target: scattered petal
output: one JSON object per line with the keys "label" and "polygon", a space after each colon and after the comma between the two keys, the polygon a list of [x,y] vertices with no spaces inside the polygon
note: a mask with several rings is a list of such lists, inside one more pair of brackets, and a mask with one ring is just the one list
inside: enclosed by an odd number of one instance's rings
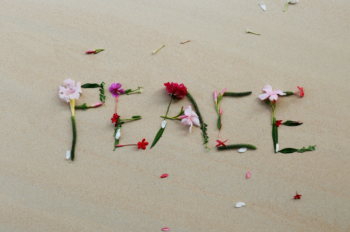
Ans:
{"label": "scattered petal", "polygon": [[70,151],[67,151],[66,154],[66,159],[69,160],[71,156]]}
{"label": "scattered petal", "polygon": [[251,172],[249,170],[246,175],[246,178],[249,179],[251,174]]}
{"label": "scattered petal", "polygon": [[261,8],[265,11],[266,11],[266,5],[263,3],[261,3],[259,4]]}
{"label": "scattered petal", "polygon": [[243,153],[247,151],[247,148],[245,147],[241,148],[237,151],[240,153]]}
{"label": "scattered petal", "polygon": [[162,124],[161,125],[162,128],[164,129],[167,123],[166,120],[163,120]]}
{"label": "scattered petal", "polygon": [[160,178],[164,178],[168,177],[168,174],[162,174]]}
{"label": "scattered petal", "polygon": [[121,129],[118,129],[118,130],[115,137],[118,141],[121,135],[120,130]]}
{"label": "scattered petal", "polygon": [[166,227],[162,228],[162,231],[170,231],[170,228]]}
{"label": "scattered petal", "polygon": [[245,203],[243,202],[238,202],[235,207],[238,208],[245,206]]}
{"label": "scattered petal", "polygon": [[279,144],[276,144],[276,152],[280,151],[279,150]]}

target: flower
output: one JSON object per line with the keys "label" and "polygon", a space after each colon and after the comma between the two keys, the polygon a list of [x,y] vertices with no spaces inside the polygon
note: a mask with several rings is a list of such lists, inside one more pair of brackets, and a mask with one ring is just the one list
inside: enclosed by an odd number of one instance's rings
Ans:
{"label": "flower", "polygon": [[109,86],[109,90],[112,94],[114,98],[115,97],[119,96],[119,94],[124,94],[125,92],[123,88],[120,87],[123,86],[119,83],[112,83],[110,87]]}
{"label": "flower", "polygon": [[220,108],[219,113],[221,116],[223,112],[222,108]]}
{"label": "flower", "polygon": [[222,92],[223,93],[219,93],[220,96],[223,96],[227,89],[226,87]]}
{"label": "flower", "polygon": [[299,195],[296,191],[296,196],[295,194],[294,199],[301,199],[301,196],[303,195]]}
{"label": "flower", "polygon": [[303,97],[304,96],[304,92],[303,87],[301,87],[297,86],[297,87],[300,91],[300,97]]}
{"label": "flower", "polygon": [[190,125],[189,132],[191,132],[192,125],[195,124],[196,126],[200,126],[200,124],[198,116],[194,111],[193,112],[190,104],[185,110],[183,115],[180,116],[180,119],[182,119],[182,124],[186,125]]}
{"label": "flower", "polygon": [[59,96],[60,98],[68,103],[70,100],[71,99],[79,99],[80,95],[80,93],[82,93],[81,87],[81,83],[77,81],[77,85],[75,85],[75,81],[70,79],[68,79],[64,81],[64,86],[59,86]]}
{"label": "flower", "polygon": [[100,103],[96,103],[91,107],[98,107],[104,104],[103,102],[98,102]]}
{"label": "flower", "polygon": [[97,52],[93,50],[89,50],[85,52],[87,53],[85,54],[96,54]]}
{"label": "flower", "polygon": [[217,98],[217,93],[218,92],[214,91],[214,100],[216,104],[218,97]]}
{"label": "flower", "polygon": [[272,90],[272,87],[270,85],[266,85],[263,89],[263,91],[266,93],[259,95],[259,98],[262,100],[266,100],[268,97],[270,101],[277,101],[278,97],[278,95],[286,95],[283,91],[279,90]]}
{"label": "flower", "polygon": [[146,139],[144,139],[140,142],[138,142],[138,149],[142,148],[144,151],[146,148],[146,147],[149,143],[144,140]]}
{"label": "flower", "polygon": [[229,140],[228,139],[224,141],[218,140],[215,141],[219,144],[216,145],[216,147],[223,146],[227,146],[223,143],[225,143]]}
{"label": "flower", "polygon": [[116,125],[117,127],[117,122],[120,116],[119,115],[115,113],[114,115],[113,113],[113,117],[111,119],[112,123],[116,123],[115,127]]}
{"label": "flower", "polygon": [[166,90],[169,95],[174,99],[182,99],[187,93],[187,88],[183,85],[185,84],[180,84],[171,82],[171,83],[168,82],[163,84],[166,86]]}
{"label": "flower", "polygon": [[278,127],[282,124],[282,120],[277,120],[275,125]]}

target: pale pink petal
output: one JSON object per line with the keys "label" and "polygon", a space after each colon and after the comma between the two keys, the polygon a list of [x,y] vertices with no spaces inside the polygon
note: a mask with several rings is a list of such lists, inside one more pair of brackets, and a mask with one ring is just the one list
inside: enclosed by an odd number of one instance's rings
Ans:
{"label": "pale pink petal", "polygon": [[249,170],[246,175],[246,178],[249,179],[251,174],[251,172]]}
{"label": "pale pink petal", "polygon": [[170,231],[170,228],[166,227],[162,228],[162,231]]}
{"label": "pale pink petal", "polygon": [[70,98],[69,97],[69,92],[65,87],[59,86],[59,95],[60,99],[61,99],[67,102],[68,103]]}
{"label": "pale pink petal", "polygon": [[191,113],[191,117],[198,117],[198,116],[195,111],[192,111]]}
{"label": "pale pink petal", "polygon": [[191,132],[191,128],[192,130],[193,123],[191,122],[189,130],[190,134]]}
{"label": "pale pink petal", "polygon": [[64,81],[64,85],[68,88],[71,88],[75,87],[75,81],[71,79],[67,79]]}
{"label": "pale pink petal", "polygon": [[218,92],[214,91],[214,100],[216,103],[217,99],[217,93]]}
{"label": "pale pink petal", "polygon": [[178,117],[181,119],[188,118],[188,116],[186,115],[182,115]]}
{"label": "pale pink petal", "polygon": [[77,91],[75,91],[75,92],[70,94],[70,99],[79,99],[80,95],[81,94]]}
{"label": "pale pink petal", "polygon": [[277,94],[273,94],[269,97],[270,101],[276,100],[277,102],[278,96]]}
{"label": "pale pink petal", "polygon": [[264,93],[266,94],[260,94],[259,97],[262,101],[263,100],[267,99],[270,95],[269,93]]}
{"label": "pale pink petal", "polygon": [[192,120],[193,124],[197,125],[195,126],[200,126],[199,118],[197,117],[192,117]]}
{"label": "pale pink petal", "polygon": [[77,82],[76,89],[77,92],[82,93],[81,86],[81,82]]}
{"label": "pale pink petal", "polygon": [[281,95],[282,96],[287,94],[280,90],[274,90],[275,93]]}
{"label": "pale pink petal", "polygon": [[190,116],[192,111],[191,105],[190,105],[185,109],[184,113],[185,115]]}
{"label": "pale pink petal", "polygon": [[226,93],[227,88],[225,88],[222,92],[221,94],[224,95],[225,91]]}
{"label": "pale pink petal", "polygon": [[267,85],[263,88],[263,92],[264,91],[267,93],[271,94],[272,93],[272,89],[271,85]]}
{"label": "pale pink petal", "polygon": [[181,123],[185,125],[191,125],[192,123],[189,119],[185,118],[183,119],[182,119]]}

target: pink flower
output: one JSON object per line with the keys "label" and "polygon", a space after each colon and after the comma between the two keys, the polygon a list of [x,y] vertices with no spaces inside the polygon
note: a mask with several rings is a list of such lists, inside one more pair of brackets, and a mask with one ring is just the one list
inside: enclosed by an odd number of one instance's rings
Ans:
{"label": "pink flower", "polygon": [[297,87],[300,91],[300,97],[304,97],[304,92],[303,87],[301,87],[297,86]]}
{"label": "pink flower", "polygon": [[193,112],[190,104],[185,110],[183,115],[180,116],[180,119],[182,119],[182,124],[186,125],[190,125],[189,131],[191,132],[192,125],[195,124],[196,126],[200,126],[200,124],[198,116],[194,111]]}
{"label": "pink flower", "polygon": [[217,93],[218,92],[214,91],[214,101],[217,102]]}
{"label": "pink flower", "polygon": [[82,93],[81,87],[81,83],[77,81],[77,85],[75,85],[75,81],[70,79],[66,79],[63,84],[65,86],[59,86],[59,96],[60,98],[68,103],[70,100],[71,99],[79,99],[80,95],[80,93]]}
{"label": "pink flower", "polygon": [[92,106],[94,107],[98,107],[104,104],[103,102],[98,102],[100,103],[96,103]]}
{"label": "pink flower", "polygon": [[115,97],[119,96],[119,94],[124,94],[125,92],[125,90],[120,87],[123,86],[119,83],[112,83],[110,87],[109,86],[109,90],[112,94],[114,98]]}
{"label": "pink flower", "polygon": [[268,97],[270,101],[277,101],[278,97],[278,95],[286,95],[283,91],[279,90],[272,90],[272,87],[270,85],[266,85],[263,89],[263,91],[266,93],[259,95],[259,98],[262,100],[266,100]]}
{"label": "pink flower", "polygon": [[222,92],[222,93],[219,94],[222,96],[223,96],[227,89],[226,87]]}
{"label": "pink flower", "polygon": [[223,112],[222,109],[222,108],[220,108],[219,113],[221,116]]}
{"label": "pink flower", "polygon": [[93,50],[88,50],[90,51],[86,51],[86,54],[92,54],[92,53],[96,54],[97,52]]}

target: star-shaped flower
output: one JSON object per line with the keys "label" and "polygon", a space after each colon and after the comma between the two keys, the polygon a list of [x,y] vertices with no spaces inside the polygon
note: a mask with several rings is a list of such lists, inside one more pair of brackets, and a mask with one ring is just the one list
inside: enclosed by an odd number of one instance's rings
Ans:
{"label": "star-shaped flower", "polygon": [[227,146],[225,144],[228,140],[229,139],[224,140],[226,141],[216,140],[217,144],[216,147],[223,146]]}
{"label": "star-shaped flower", "polygon": [[146,148],[146,147],[149,143],[144,140],[146,139],[144,139],[140,142],[138,142],[138,149],[141,149],[141,147],[144,151]]}
{"label": "star-shaped flower", "polygon": [[303,195],[299,195],[296,191],[296,196],[295,194],[294,199],[301,199],[301,196]]}
{"label": "star-shaped flower", "polygon": [[282,120],[277,120],[275,125],[278,127],[282,124]]}

